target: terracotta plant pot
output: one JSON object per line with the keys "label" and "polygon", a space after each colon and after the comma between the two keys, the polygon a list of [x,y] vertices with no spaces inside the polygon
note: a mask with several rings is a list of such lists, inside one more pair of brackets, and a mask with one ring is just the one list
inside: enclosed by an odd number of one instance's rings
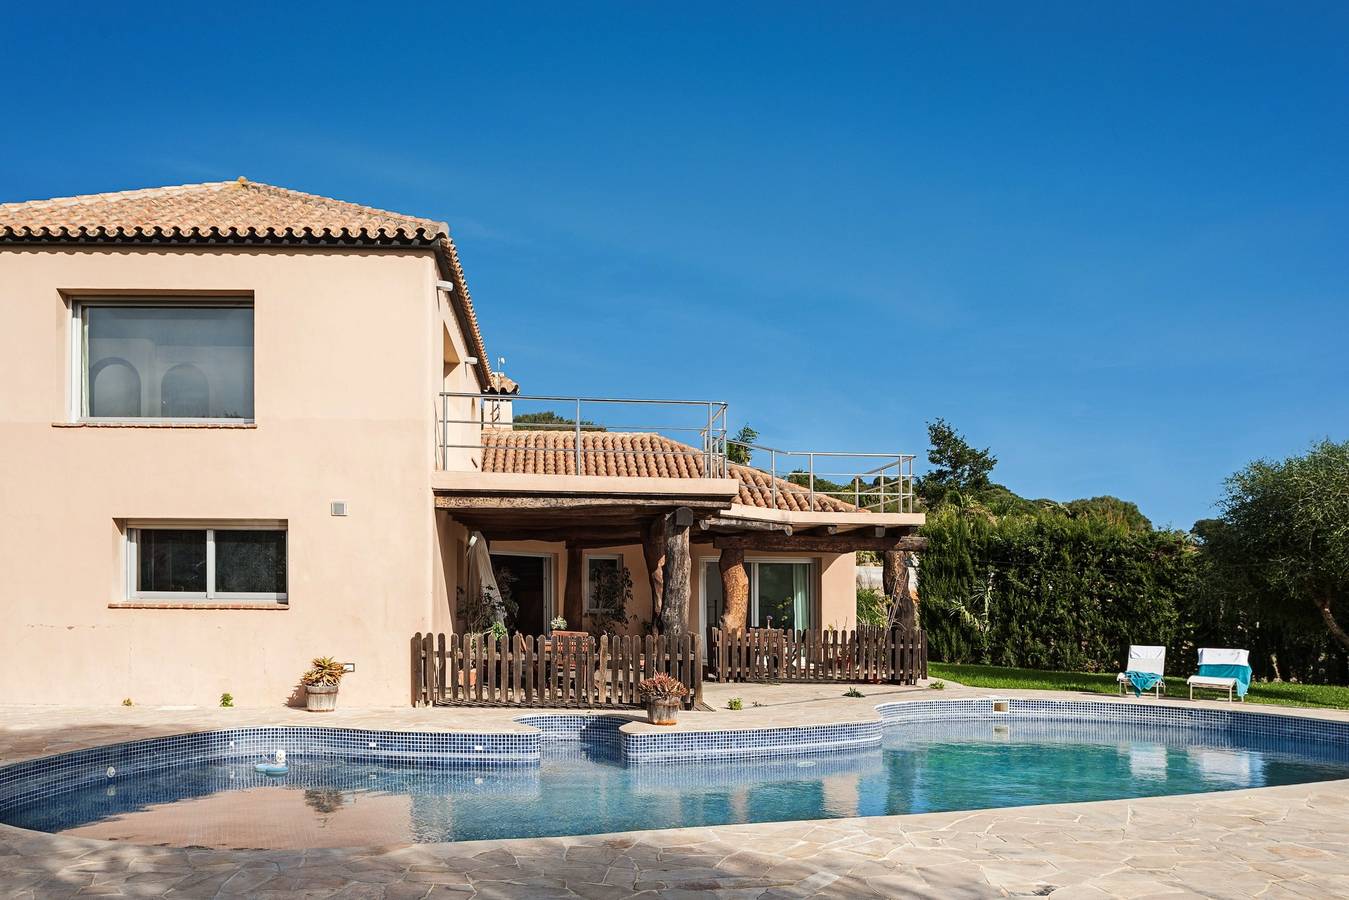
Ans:
{"label": "terracotta plant pot", "polygon": [[677,716],[682,703],[679,698],[652,698],[647,703],[648,720],[651,724],[660,725],[675,725],[677,721]]}
{"label": "terracotta plant pot", "polygon": [[306,685],[306,707],[308,711],[315,712],[335,711],[338,689],[338,685]]}

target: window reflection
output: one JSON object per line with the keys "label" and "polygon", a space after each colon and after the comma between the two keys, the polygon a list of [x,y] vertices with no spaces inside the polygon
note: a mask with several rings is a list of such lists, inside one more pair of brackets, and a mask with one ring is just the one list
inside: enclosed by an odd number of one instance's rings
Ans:
{"label": "window reflection", "polygon": [[196,306],[168,304],[149,306],[87,304],[84,309],[88,395],[86,414],[93,417],[253,418],[253,309],[241,306]]}

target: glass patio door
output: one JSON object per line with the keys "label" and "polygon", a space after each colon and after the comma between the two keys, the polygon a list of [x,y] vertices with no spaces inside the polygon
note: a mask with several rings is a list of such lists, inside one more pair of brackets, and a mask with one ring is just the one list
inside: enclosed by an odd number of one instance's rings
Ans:
{"label": "glass patio door", "polygon": [[811,564],[806,562],[755,561],[751,581],[754,624],[758,627],[771,627],[781,629],[808,629],[812,627],[810,594]]}
{"label": "glass patio door", "polygon": [[[809,629],[815,627],[813,595],[813,563],[807,560],[791,561],[759,560],[746,560],[746,567],[750,582],[749,627],[772,627],[780,629]],[[704,560],[702,570],[702,624],[705,635],[712,627],[719,627],[724,610],[724,599],[717,560]]]}

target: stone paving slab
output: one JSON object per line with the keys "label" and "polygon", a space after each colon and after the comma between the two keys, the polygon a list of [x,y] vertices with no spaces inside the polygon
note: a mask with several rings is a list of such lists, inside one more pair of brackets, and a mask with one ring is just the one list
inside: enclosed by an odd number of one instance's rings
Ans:
{"label": "stone paving slab", "polygon": [[[19,898],[94,896],[160,897],[361,898],[380,900],[462,897],[755,897],[1177,897],[1349,897],[1349,780],[1197,795],[900,816],[723,826],[588,836],[324,850],[199,850],[129,845],[43,834],[0,825],[0,896]],[[342,710],[328,717],[290,710],[77,709],[49,707],[2,707],[0,711],[0,763],[122,740],[242,725],[299,724],[443,731],[516,730],[519,710]],[[989,695],[993,692],[953,688],[939,693],[874,686],[863,701],[842,700],[836,686],[713,686],[746,699],[747,710],[686,714],[686,727],[752,727],[854,720],[879,702]],[[1259,708],[1259,712],[1349,719],[1344,712]],[[1043,692],[997,692],[997,696],[1084,698],[1089,695]]]}

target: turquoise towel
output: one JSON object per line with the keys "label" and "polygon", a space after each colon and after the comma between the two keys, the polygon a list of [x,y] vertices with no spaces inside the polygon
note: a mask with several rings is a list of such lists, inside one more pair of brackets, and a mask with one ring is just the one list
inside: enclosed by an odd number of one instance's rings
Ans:
{"label": "turquoise towel", "polygon": [[1143,692],[1151,690],[1162,680],[1162,676],[1155,673],[1135,671],[1127,671],[1125,675],[1135,691],[1136,696],[1140,696]]}
{"label": "turquoise towel", "polygon": [[1238,697],[1244,698],[1249,688],[1252,671],[1249,666],[1229,664],[1205,664],[1199,666],[1197,674],[1204,677],[1232,678],[1236,680],[1236,692]]}

